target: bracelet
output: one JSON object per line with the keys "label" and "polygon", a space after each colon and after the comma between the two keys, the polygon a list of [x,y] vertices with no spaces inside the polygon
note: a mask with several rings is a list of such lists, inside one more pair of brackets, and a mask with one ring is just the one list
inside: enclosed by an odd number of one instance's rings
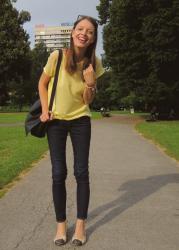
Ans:
{"label": "bracelet", "polygon": [[90,89],[96,88],[95,87],[95,85],[91,86],[90,86],[86,84],[86,87]]}
{"label": "bracelet", "polygon": [[96,85],[96,81],[92,84],[86,83],[86,85],[90,88],[97,86]]}
{"label": "bracelet", "polygon": [[89,89],[91,89],[92,92],[95,92],[96,90],[95,84],[94,86],[88,86],[86,83],[85,87]]}

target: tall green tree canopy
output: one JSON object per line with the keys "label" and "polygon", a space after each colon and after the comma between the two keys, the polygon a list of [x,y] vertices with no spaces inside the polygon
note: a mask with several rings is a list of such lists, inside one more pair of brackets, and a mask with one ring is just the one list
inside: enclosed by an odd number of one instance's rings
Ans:
{"label": "tall green tree canopy", "polygon": [[33,103],[34,100],[37,99],[38,93],[38,83],[44,67],[47,61],[49,54],[49,53],[47,50],[46,45],[43,42],[36,44],[34,48],[31,51],[31,63],[30,80],[26,90],[26,99],[27,103]]}
{"label": "tall green tree canopy", "polygon": [[128,96],[135,96],[135,104],[142,107],[146,106],[157,105],[160,107],[167,106],[170,108],[173,107],[177,110],[179,106],[179,77],[178,73],[179,57],[179,0],[136,0],[132,1],[128,0],[114,0],[110,1],[102,0],[97,8],[101,22],[104,26],[103,33],[105,56],[105,64],[112,69],[114,79],[113,87],[116,91],[116,98],[121,99]]}
{"label": "tall green tree canopy", "polygon": [[24,22],[30,21],[30,15],[27,11],[18,12],[13,6],[12,2],[9,0],[1,0],[0,3],[0,105],[4,104],[7,100],[9,92],[11,87],[14,82],[23,81],[29,77],[29,69],[28,71],[30,61],[29,56],[30,49],[28,39],[29,38],[28,34],[24,31],[23,26]]}

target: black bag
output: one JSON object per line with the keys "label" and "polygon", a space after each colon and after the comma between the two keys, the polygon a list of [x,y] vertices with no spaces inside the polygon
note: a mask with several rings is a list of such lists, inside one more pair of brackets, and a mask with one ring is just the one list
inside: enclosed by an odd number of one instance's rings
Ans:
{"label": "black bag", "polygon": [[[42,112],[41,102],[39,98],[31,107],[25,121],[25,131],[27,136],[29,132],[34,136],[40,138],[45,137],[48,124],[48,122],[41,122],[40,117],[40,116]],[[49,107],[49,111],[52,111],[52,108],[57,85],[58,79],[58,75],[62,58],[62,52],[63,51],[59,50],[59,54],[56,68],[54,80],[52,90]]]}

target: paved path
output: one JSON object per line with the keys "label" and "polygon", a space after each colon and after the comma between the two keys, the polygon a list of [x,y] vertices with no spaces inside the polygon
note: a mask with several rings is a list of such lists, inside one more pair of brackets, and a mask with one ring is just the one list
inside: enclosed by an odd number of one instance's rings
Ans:
{"label": "paved path", "polygon": [[[88,242],[81,249],[96,250],[179,250],[179,165],[173,160],[166,156],[154,145],[142,137],[134,130],[133,123],[129,120],[122,119],[117,117],[105,118],[98,121],[92,121],[92,135],[90,161],[91,183],[91,196],[87,228]],[[48,155],[36,166],[0,200],[0,250],[48,250],[59,249],[54,245],[52,240],[55,234],[56,226],[54,218],[54,213],[51,194],[51,169]],[[70,140],[68,143],[68,157],[67,161],[69,171],[67,181],[68,196],[67,201],[68,233],[70,240],[73,233],[76,212],[75,197],[75,192],[76,184],[73,176],[72,151]],[[60,249],[76,249],[68,242],[66,246]]]}

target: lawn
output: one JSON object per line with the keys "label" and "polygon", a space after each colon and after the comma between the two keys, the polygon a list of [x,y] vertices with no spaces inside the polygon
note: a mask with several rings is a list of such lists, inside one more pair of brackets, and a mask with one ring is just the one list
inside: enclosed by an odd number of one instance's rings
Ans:
{"label": "lawn", "polygon": [[24,127],[0,127],[0,136],[1,140],[0,145],[0,160],[1,158],[0,165],[0,190],[7,184],[10,182],[22,172],[22,170],[29,168],[33,162],[38,160],[44,153],[47,149],[47,139],[39,139],[31,136],[25,137]]}
{"label": "lawn", "polygon": [[[17,179],[19,175],[22,171],[26,170],[32,167],[33,163],[39,160],[42,156],[48,149],[47,139],[45,138],[42,139],[36,138],[30,135],[27,138],[25,135],[24,126],[6,127],[5,125],[0,127],[0,160],[1,158],[0,165],[0,197],[4,195],[5,191],[4,187],[5,187],[15,179]],[[0,125],[7,124],[11,124],[19,122],[24,122],[27,113],[0,113]],[[92,112],[92,119],[100,119],[102,115],[98,112]]]}
{"label": "lawn", "polygon": [[121,110],[113,110],[109,112],[112,114],[116,114],[127,115],[136,116],[140,116],[144,118],[147,118],[149,115],[149,113],[144,112],[140,112],[136,111],[138,112],[135,111],[133,114],[128,110],[125,111]]}
{"label": "lawn", "polygon": [[15,123],[24,122],[25,118],[27,114],[28,113],[21,112],[23,113],[0,113],[0,124],[9,123]]}
{"label": "lawn", "polygon": [[[11,123],[15,123],[24,122],[27,115],[27,113],[23,112],[18,112],[20,113],[16,112],[18,113],[0,113],[0,124]],[[100,112],[92,112],[92,117],[93,119],[97,119],[101,118],[101,116]]]}
{"label": "lawn", "polygon": [[101,119],[102,117],[100,112],[93,112],[95,111],[91,112],[92,114],[92,119]]}
{"label": "lawn", "polygon": [[136,129],[141,133],[147,138],[152,139],[156,144],[161,146],[168,155],[176,159],[177,160],[179,160],[179,121],[159,121],[155,122],[143,122],[136,125]]}

